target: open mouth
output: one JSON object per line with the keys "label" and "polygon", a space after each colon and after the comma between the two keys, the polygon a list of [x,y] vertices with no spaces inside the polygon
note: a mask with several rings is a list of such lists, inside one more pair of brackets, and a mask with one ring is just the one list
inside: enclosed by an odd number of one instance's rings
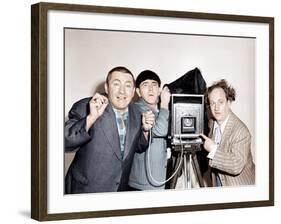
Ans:
{"label": "open mouth", "polygon": [[126,97],[124,96],[117,96],[117,98],[116,96],[117,100],[126,100]]}

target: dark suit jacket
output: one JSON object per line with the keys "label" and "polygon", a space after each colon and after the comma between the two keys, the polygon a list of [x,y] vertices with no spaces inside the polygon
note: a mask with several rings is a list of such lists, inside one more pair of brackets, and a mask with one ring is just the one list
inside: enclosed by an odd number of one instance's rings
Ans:
{"label": "dark suit jacket", "polygon": [[89,109],[89,102],[91,98],[86,98],[75,103],[69,113],[69,119],[65,125],[65,151],[71,151],[79,147],[67,173],[65,183],[65,191],[67,194],[72,193],[107,192],[111,192],[127,190],[128,180],[135,151],[141,153],[147,149],[147,142],[141,130],[141,115],[138,109],[132,104],[129,105],[129,113],[125,144],[124,157],[122,161],[121,154],[119,136],[114,112],[110,103],[106,108],[102,116],[98,118],[92,127],[86,132],[86,119]]}

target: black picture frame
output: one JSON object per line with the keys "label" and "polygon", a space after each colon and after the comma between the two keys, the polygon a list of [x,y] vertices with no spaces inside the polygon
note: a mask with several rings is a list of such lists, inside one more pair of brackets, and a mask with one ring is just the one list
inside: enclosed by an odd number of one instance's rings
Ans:
{"label": "black picture frame", "polygon": [[[173,11],[115,7],[66,4],[48,3],[39,3],[31,6],[31,37],[32,41],[31,48],[31,57],[32,61],[31,66],[31,132],[32,136],[31,147],[31,187],[31,217],[39,221],[88,218],[133,215],[180,212],[209,210],[231,208],[270,206],[274,206],[274,18],[268,17],[231,15],[196,12]],[[76,212],[71,212],[51,214],[48,213],[48,181],[47,177],[48,161],[48,130],[47,132],[48,120],[47,114],[48,108],[48,100],[47,96],[48,88],[48,72],[48,57],[47,53],[48,45],[48,36],[47,31],[48,21],[47,16],[49,10],[56,10],[76,12],[98,13],[131,15],[146,16],[153,16],[169,18],[182,18],[236,22],[260,23],[269,25],[269,118],[269,195],[268,200],[264,200],[224,203],[178,206],[172,206],[153,208],[124,209],[100,211]]]}

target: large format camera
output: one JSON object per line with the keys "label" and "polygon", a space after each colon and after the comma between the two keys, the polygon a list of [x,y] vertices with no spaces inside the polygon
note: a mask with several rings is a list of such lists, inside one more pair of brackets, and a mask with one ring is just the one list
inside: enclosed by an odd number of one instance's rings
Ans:
{"label": "large format camera", "polygon": [[204,95],[186,94],[172,94],[171,99],[171,109],[172,113],[171,124],[171,144],[177,146],[175,145],[192,144],[202,144],[202,140],[199,136],[199,134],[203,133],[204,129]]}

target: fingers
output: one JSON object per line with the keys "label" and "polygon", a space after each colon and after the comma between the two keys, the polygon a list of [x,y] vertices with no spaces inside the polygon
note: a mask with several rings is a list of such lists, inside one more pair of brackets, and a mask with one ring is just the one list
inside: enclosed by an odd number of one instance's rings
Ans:
{"label": "fingers", "polygon": [[161,98],[161,102],[160,106],[163,108],[169,109],[168,108],[168,107],[170,100],[171,94],[169,88],[166,86],[162,89],[160,97]]}
{"label": "fingers", "polygon": [[107,97],[104,96],[98,93],[96,93],[92,98],[90,101],[90,104],[94,106],[98,109],[108,104],[108,100]]}
{"label": "fingers", "polygon": [[148,131],[154,126],[155,122],[155,116],[152,111],[147,111],[149,112],[142,113],[142,125],[144,130],[147,131]]}
{"label": "fingers", "polygon": [[96,94],[93,96],[91,100],[98,100],[98,99],[102,101],[104,101],[106,97],[98,93],[94,93]]}
{"label": "fingers", "polygon": [[211,152],[211,151],[214,147],[215,146],[215,142],[210,138],[203,134],[200,134],[201,137],[204,138],[204,145],[203,145],[207,152]]}
{"label": "fingers", "polygon": [[171,91],[169,89],[166,85],[162,90],[162,91],[169,92]]}
{"label": "fingers", "polygon": [[205,139],[203,140],[207,140],[209,138],[207,136],[202,133],[199,135],[203,138]]}
{"label": "fingers", "polygon": [[146,124],[154,125],[155,120],[155,116],[152,111],[148,111],[148,112],[143,113],[144,120]]}
{"label": "fingers", "polygon": [[168,87],[166,86],[162,89],[161,94],[162,95],[168,95],[169,96],[170,95],[170,91]]}
{"label": "fingers", "polygon": [[103,104],[108,102],[108,101],[107,97],[104,96],[98,93],[97,93],[92,97],[91,101],[97,103]]}
{"label": "fingers", "polygon": [[147,117],[150,116],[154,116],[153,112],[150,110],[151,111],[143,112],[142,115]]}
{"label": "fingers", "polygon": [[153,126],[154,124],[154,120],[147,120],[146,118],[145,122],[148,126],[149,125]]}

